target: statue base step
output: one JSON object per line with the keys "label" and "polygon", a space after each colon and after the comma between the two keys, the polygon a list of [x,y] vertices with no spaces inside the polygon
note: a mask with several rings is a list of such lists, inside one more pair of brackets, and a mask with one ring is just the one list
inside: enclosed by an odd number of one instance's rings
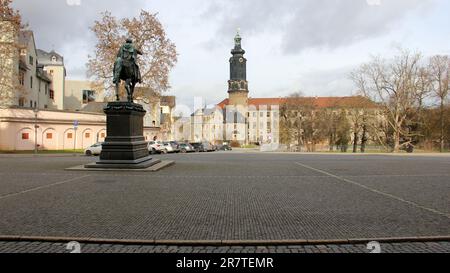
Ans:
{"label": "statue base step", "polygon": [[148,156],[147,157],[138,159],[136,160],[100,160],[100,161],[84,165],[85,168],[89,168],[110,169],[143,169],[148,168],[152,166],[161,162],[161,160],[157,159],[153,159],[152,157]]}

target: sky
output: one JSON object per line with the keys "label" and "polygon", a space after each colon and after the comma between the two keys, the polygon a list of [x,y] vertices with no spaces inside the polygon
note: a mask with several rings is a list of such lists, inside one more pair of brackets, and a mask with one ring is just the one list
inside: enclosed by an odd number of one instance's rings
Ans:
{"label": "sky", "polygon": [[107,10],[117,17],[133,17],[138,15],[141,9],[156,13],[171,40],[177,45],[178,62],[170,75],[171,88],[166,95],[176,95],[178,104],[192,105],[195,97],[202,97],[205,104],[215,104],[227,97],[227,82],[229,75],[229,59],[237,28],[240,28],[243,48],[247,51],[247,79],[249,83],[250,97],[282,97],[300,91],[307,96],[347,96],[355,94],[355,88],[348,76],[350,72],[375,55],[392,56],[401,48],[422,52],[424,56],[439,54],[450,54],[450,1],[446,0],[14,0],[13,6],[20,11],[24,20],[34,32],[37,47],[49,51],[53,49],[64,56],[68,79],[86,79],[86,64],[89,54],[93,54],[95,38],[88,28],[100,17],[100,13]]}

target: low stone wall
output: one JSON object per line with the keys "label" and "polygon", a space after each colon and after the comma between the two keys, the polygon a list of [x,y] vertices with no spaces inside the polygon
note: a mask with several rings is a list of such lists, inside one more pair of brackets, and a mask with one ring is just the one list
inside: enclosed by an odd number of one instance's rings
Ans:
{"label": "low stone wall", "polygon": [[[103,142],[107,134],[106,127],[106,116],[101,113],[80,112],[76,111],[43,110],[39,110],[36,115],[32,109],[22,108],[10,108],[6,109],[0,109],[0,151],[27,150],[34,150],[36,139],[39,150],[58,150],[83,149],[92,145],[98,142]],[[163,140],[160,127],[144,127],[144,135],[147,141],[151,140],[155,137],[159,140]],[[74,121],[78,121],[78,126],[76,130],[74,128]]]}
{"label": "low stone wall", "polygon": [[[50,110],[40,110],[36,113],[31,109],[0,109],[0,150],[34,150],[36,140],[38,145],[39,150],[83,149],[97,142],[103,141],[106,136],[106,119],[105,115],[96,113],[73,112]],[[74,127],[74,121],[78,121],[78,126],[76,131]]]}

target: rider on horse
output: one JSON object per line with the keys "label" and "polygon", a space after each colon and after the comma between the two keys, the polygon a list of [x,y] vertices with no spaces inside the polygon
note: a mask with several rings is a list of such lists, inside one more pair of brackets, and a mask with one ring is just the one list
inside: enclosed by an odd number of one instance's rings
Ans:
{"label": "rider on horse", "polygon": [[[142,80],[140,72],[139,67],[136,62],[137,60],[137,54],[142,55],[142,52],[135,48],[131,39],[127,38],[125,45],[124,43],[119,50],[114,66],[113,84],[116,84],[116,89],[118,92],[118,85],[120,82],[120,80],[126,80],[126,86],[128,92],[129,90],[128,85],[132,84],[132,82],[137,83],[137,82],[142,83]],[[116,93],[118,101],[118,93]],[[132,88],[134,90],[134,83]],[[129,69],[123,69],[127,67]],[[129,74],[130,71],[132,75]]]}

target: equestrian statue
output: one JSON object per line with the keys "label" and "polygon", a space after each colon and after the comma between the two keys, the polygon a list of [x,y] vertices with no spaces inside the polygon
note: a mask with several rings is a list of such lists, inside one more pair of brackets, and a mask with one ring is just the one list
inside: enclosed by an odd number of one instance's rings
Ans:
{"label": "equestrian statue", "polygon": [[142,55],[141,51],[135,48],[132,39],[128,38],[119,50],[116,60],[114,64],[113,74],[113,83],[115,84],[116,96],[116,100],[119,101],[119,87],[121,80],[125,81],[125,88],[127,92],[127,96],[128,102],[133,102],[133,95],[135,87],[137,83],[142,83],[142,80],[138,65],[137,64],[137,55]]}

